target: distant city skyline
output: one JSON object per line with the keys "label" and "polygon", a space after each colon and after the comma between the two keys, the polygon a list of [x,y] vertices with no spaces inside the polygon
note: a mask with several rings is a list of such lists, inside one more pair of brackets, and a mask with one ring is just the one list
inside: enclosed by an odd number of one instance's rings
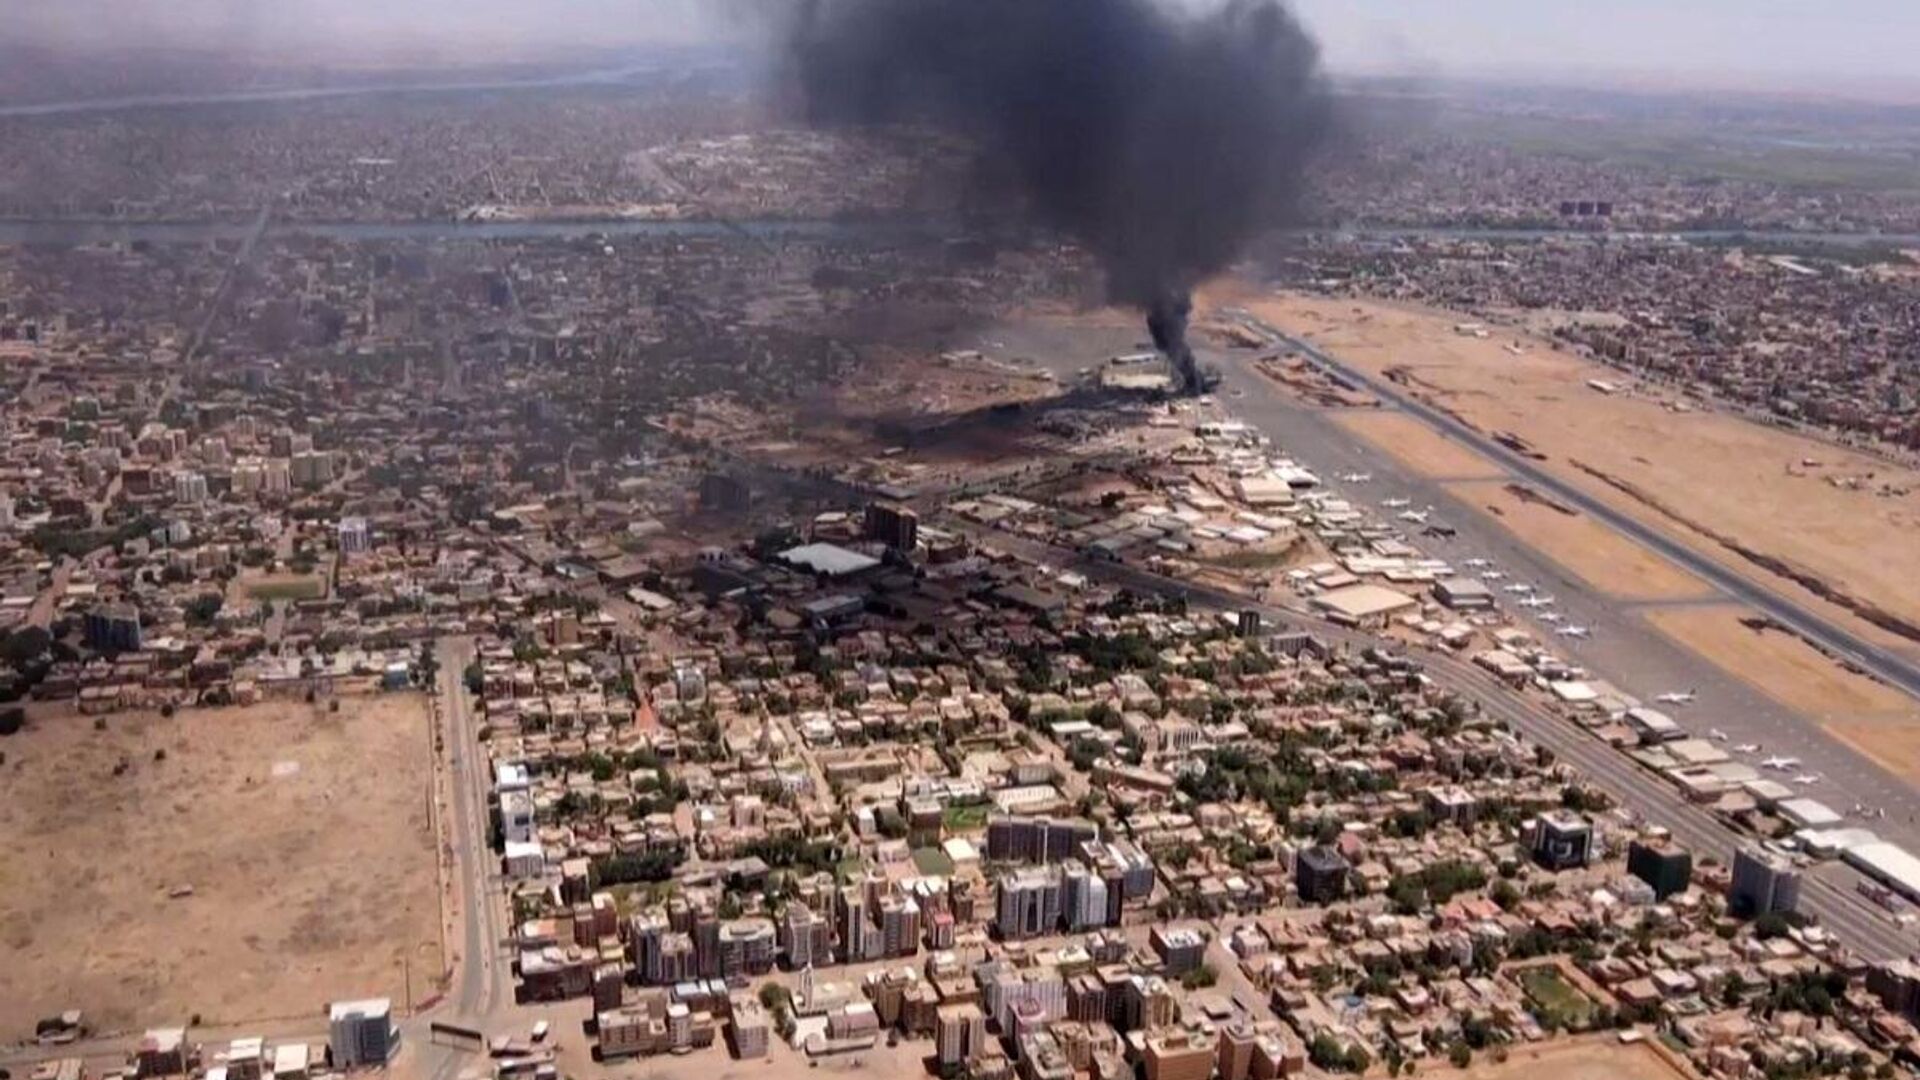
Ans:
{"label": "distant city skyline", "polygon": [[[1836,0],[1819,6],[1794,0],[1619,0],[1602,10],[1562,0],[1293,0],[1294,9],[1322,43],[1327,66],[1338,74],[1401,74],[1419,77],[1504,77],[1532,81],[1597,82],[1920,97],[1911,51],[1920,40],[1920,5],[1907,0]],[[789,0],[408,0],[67,0],[0,0],[15,42],[96,48],[126,46],[225,49],[266,58],[350,65],[408,60],[551,58],[561,50],[752,36],[750,12],[776,10]],[[1204,7],[1224,0],[1161,0],[1168,3]]]}

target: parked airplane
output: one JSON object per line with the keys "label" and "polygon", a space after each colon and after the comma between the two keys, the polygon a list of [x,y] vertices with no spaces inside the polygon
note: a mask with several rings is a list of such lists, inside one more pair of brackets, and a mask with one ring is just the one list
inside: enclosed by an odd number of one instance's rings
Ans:
{"label": "parked airplane", "polygon": [[1382,500],[1381,505],[1392,510],[1409,506],[1411,500],[1406,498],[1388,498]]}
{"label": "parked airplane", "polygon": [[1749,754],[1758,752],[1761,748],[1759,744],[1753,744],[1749,743],[1736,745],[1734,748],[1736,752],[1744,754]]}
{"label": "parked airplane", "polygon": [[1712,740],[1723,742],[1727,741],[1729,737],[1723,730],[1717,728],[1709,729],[1709,736]]}
{"label": "parked airplane", "polygon": [[1372,477],[1371,473],[1361,472],[1354,472],[1350,473],[1341,474],[1340,478],[1343,482],[1352,483],[1363,483],[1370,482]]}
{"label": "parked airplane", "polygon": [[1563,616],[1554,612],[1549,611],[1543,612],[1536,616],[1539,621],[1550,624],[1556,624],[1562,621]]}
{"label": "parked airplane", "polygon": [[1533,592],[1534,586],[1521,582],[1515,582],[1504,587],[1504,591],[1510,594],[1527,594]]}
{"label": "parked airplane", "polygon": [[1423,511],[1404,510],[1397,516],[1402,520],[1418,524],[1426,524],[1431,511],[1421,510]]}
{"label": "parked airplane", "polygon": [[1765,768],[1781,771],[1788,771],[1798,767],[1801,759],[1794,757],[1775,756],[1763,760],[1761,764]]}
{"label": "parked airplane", "polygon": [[1532,609],[1546,608],[1555,604],[1555,599],[1550,596],[1535,595],[1519,601],[1521,606]]}
{"label": "parked airplane", "polygon": [[1487,570],[1481,574],[1481,579],[1485,581],[1494,582],[1500,581],[1507,576],[1504,572],[1496,570]]}
{"label": "parked airplane", "polygon": [[1669,704],[1692,704],[1697,696],[1697,691],[1691,689],[1684,692],[1667,692],[1656,695],[1655,700],[1660,703]]}
{"label": "parked airplane", "polygon": [[1489,560],[1485,558],[1475,557],[1464,560],[1462,565],[1468,568],[1475,569],[1485,568],[1491,565]]}
{"label": "parked airplane", "polygon": [[1591,630],[1585,626],[1570,625],[1559,628],[1556,632],[1562,636],[1584,639],[1591,637]]}
{"label": "parked airplane", "polygon": [[1802,785],[1812,785],[1820,783],[1823,778],[1820,774],[1807,774],[1803,773],[1793,778],[1792,782]]}

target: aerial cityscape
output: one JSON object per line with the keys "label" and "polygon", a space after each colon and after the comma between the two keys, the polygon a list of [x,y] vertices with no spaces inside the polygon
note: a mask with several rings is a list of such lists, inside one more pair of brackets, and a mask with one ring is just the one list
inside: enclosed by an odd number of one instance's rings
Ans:
{"label": "aerial cityscape", "polygon": [[[1323,4],[1254,0],[849,0],[753,5],[622,41],[484,0],[520,44],[374,50],[339,26],[438,32],[458,15],[439,0],[266,4],[84,0],[0,37],[0,1080],[736,1080],[755,1075],[1000,1080],[1537,1080],[1884,1080],[1920,1069],[1920,92],[1753,90],[1587,73],[1558,80],[1353,65]],[[581,18],[653,0],[556,0]]]}

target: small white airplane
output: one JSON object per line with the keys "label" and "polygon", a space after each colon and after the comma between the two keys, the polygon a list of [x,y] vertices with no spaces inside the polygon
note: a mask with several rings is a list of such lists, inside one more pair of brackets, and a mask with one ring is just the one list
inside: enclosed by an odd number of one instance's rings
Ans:
{"label": "small white airplane", "polygon": [[1364,472],[1352,472],[1343,474],[1339,477],[1343,482],[1352,483],[1363,483],[1370,482],[1373,474]]}
{"label": "small white airplane", "polygon": [[1591,630],[1585,626],[1570,625],[1561,627],[1556,631],[1559,635],[1572,638],[1585,639],[1591,637]]}
{"label": "small white airplane", "polygon": [[1419,511],[1405,510],[1398,514],[1398,519],[1418,524],[1426,524],[1431,512],[1426,510]]}
{"label": "small white airplane", "polygon": [[1476,569],[1485,568],[1491,565],[1489,560],[1485,558],[1475,557],[1464,560],[1462,565],[1467,568]]}
{"label": "small white airplane", "polygon": [[1555,599],[1550,596],[1535,595],[1519,601],[1520,606],[1532,609],[1546,608],[1554,605]]}
{"label": "small white airplane", "polygon": [[1761,763],[1764,768],[1780,771],[1786,771],[1798,768],[1801,759],[1795,757],[1775,756],[1764,759]]}
{"label": "small white airplane", "polygon": [[1406,498],[1388,498],[1382,500],[1381,505],[1392,510],[1409,506],[1411,500]]}
{"label": "small white airplane", "polygon": [[1504,587],[1504,591],[1510,594],[1531,594],[1534,590],[1534,586],[1521,582],[1515,582]]}
{"label": "small white airplane", "polygon": [[1669,704],[1692,704],[1696,698],[1698,692],[1691,689],[1683,692],[1667,692],[1656,695],[1655,700],[1660,703]]}
{"label": "small white airplane", "polygon": [[1724,742],[1728,741],[1728,736],[1723,730],[1716,728],[1711,728],[1708,733],[1710,738],[1716,741]]}
{"label": "small white airplane", "polygon": [[1540,621],[1549,624],[1557,624],[1562,621],[1563,616],[1554,612],[1549,611],[1543,612],[1535,617]]}
{"label": "small white airplane", "polygon": [[1486,581],[1495,582],[1502,580],[1506,576],[1504,572],[1496,570],[1487,570],[1481,574],[1481,579]]}
{"label": "small white airplane", "polygon": [[1739,744],[1734,747],[1736,752],[1744,754],[1750,754],[1758,752],[1761,748],[1759,744],[1746,743],[1748,744]]}
{"label": "small white airplane", "polygon": [[1810,786],[1820,783],[1823,779],[1820,774],[1809,774],[1803,773],[1793,778],[1793,783]]}

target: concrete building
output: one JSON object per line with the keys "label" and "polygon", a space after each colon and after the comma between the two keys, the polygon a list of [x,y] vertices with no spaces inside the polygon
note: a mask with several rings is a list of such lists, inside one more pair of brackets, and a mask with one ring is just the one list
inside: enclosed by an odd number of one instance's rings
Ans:
{"label": "concrete building", "polygon": [[83,619],[83,640],[89,647],[102,652],[138,652],[143,647],[143,634],[138,611],[130,605],[102,605],[89,611]]}
{"label": "concrete building", "polygon": [[1800,886],[1800,871],[1787,857],[1753,846],[1746,846],[1736,852],[1728,894],[1729,908],[1734,914],[1751,917],[1776,912],[1794,912],[1797,908]]}
{"label": "concrete building", "polygon": [[1636,841],[1629,845],[1627,865],[1629,872],[1652,887],[1657,901],[1686,890],[1691,881],[1692,863],[1690,852],[1669,843],[1656,844]]}
{"label": "concrete building", "polygon": [[941,1066],[962,1065],[980,1054],[987,1044],[988,1037],[986,1017],[977,1004],[969,1002],[942,1006],[937,1010],[936,1059]]}
{"label": "concrete building", "polygon": [[337,527],[337,545],[339,553],[343,556],[349,556],[366,553],[372,549],[372,533],[368,522],[362,517],[347,517],[340,520]]}
{"label": "concrete building", "polygon": [[1586,866],[1592,856],[1593,830],[1591,823],[1577,813],[1565,810],[1554,810],[1541,815],[1533,821],[1529,837],[1529,851],[1537,864],[1549,870],[1558,871]]}
{"label": "concrete building", "polygon": [[1330,846],[1314,846],[1301,851],[1295,861],[1295,886],[1297,895],[1305,902],[1323,904],[1337,901],[1345,895],[1350,866],[1346,859]]}
{"label": "concrete building", "polygon": [[1177,978],[1203,965],[1208,942],[1204,934],[1192,927],[1170,928],[1156,925],[1150,933],[1150,945],[1160,958],[1167,976]]}
{"label": "concrete building", "polygon": [[381,998],[332,1003],[329,1007],[329,1054],[334,1068],[344,1070],[367,1066],[385,1066],[399,1047],[400,1034],[393,1022],[390,999]]}
{"label": "concrete building", "polygon": [[909,553],[915,549],[917,542],[918,516],[912,509],[895,504],[875,502],[869,505],[865,512],[864,531],[867,538],[878,541],[895,550]]}
{"label": "concrete building", "polygon": [[1061,922],[1062,901],[1061,875],[1056,867],[1028,867],[1005,873],[998,879],[995,928],[1005,941],[1053,933]]}
{"label": "concrete building", "polygon": [[1209,1080],[1213,1070],[1215,1053],[1214,1047],[1189,1032],[1177,1030],[1149,1036],[1145,1041],[1143,1059],[1145,1080]]}

